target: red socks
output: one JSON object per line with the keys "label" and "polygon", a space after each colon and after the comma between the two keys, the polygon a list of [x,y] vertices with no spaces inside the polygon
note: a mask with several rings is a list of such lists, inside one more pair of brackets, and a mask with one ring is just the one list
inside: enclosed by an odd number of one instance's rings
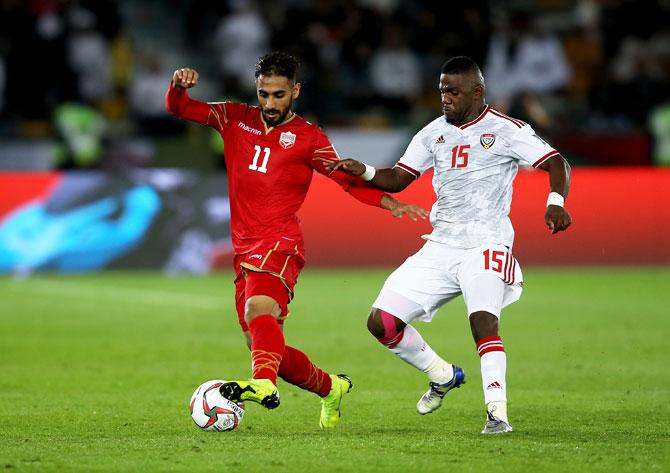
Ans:
{"label": "red socks", "polygon": [[254,318],[249,324],[249,329],[252,340],[251,348],[252,360],[252,377],[255,379],[269,379],[276,385],[277,372],[279,368],[285,348],[285,340],[281,329],[276,319],[271,314],[267,314]]}
{"label": "red socks", "polygon": [[281,378],[290,383],[308,391],[315,393],[324,398],[331,390],[332,381],[329,374],[314,365],[304,353],[299,350],[286,345],[283,357],[280,364],[278,374]]}
{"label": "red socks", "polygon": [[252,338],[251,348],[253,369],[252,374],[253,379],[270,379],[275,385],[278,374],[286,381],[299,387],[324,397],[330,392],[332,383],[329,374],[314,365],[304,353],[292,347],[286,345],[280,325],[272,315],[268,314],[254,318],[249,325],[249,331]]}

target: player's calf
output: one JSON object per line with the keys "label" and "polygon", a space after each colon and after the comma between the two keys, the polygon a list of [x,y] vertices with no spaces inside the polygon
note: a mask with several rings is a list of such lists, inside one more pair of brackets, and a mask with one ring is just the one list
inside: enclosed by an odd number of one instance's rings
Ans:
{"label": "player's calf", "polygon": [[417,404],[417,411],[421,414],[426,414],[432,412],[441,406],[444,395],[450,390],[458,387],[465,382],[465,376],[463,370],[447,362],[435,353],[414,327],[385,311],[374,307],[368,320],[368,330],[386,347],[404,361],[427,374],[430,381],[430,388],[421,398]]}

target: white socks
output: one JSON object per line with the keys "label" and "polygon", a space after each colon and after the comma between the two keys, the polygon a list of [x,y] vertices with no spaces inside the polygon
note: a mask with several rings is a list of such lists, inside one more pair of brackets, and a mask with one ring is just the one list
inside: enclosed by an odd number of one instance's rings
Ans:
{"label": "white socks", "polygon": [[487,404],[487,412],[499,419],[509,424],[507,413],[507,401],[495,401]]}
{"label": "white socks", "polygon": [[485,401],[487,405],[492,402],[501,401],[506,401],[506,383],[505,379],[506,367],[506,355],[504,351],[491,351],[481,355],[481,367],[482,383]]}
{"label": "white socks", "polygon": [[424,340],[418,331],[412,325],[407,325],[404,329],[404,334],[400,342],[392,348],[389,349],[407,363],[428,374],[431,381],[441,384],[448,382],[453,378],[453,366],[440,358]]}
{"label": "white socks", "polygon": [[[482,383],[487,411],[501,420],[508,422],[506,388],[506,355],[500,337],[496,336],[480,340],[477,344],[480,356]],[[397,345],[389,349],[404,361],[427,374],[432,382],[443,384],[450,381],[454,375],[453,365],[447,362],[437,355],[412,325],[407,325],[404,329],[403,337]]]}
{"label": "white socks", "polygon": [[436,354],[434,361],[430,364],[428,368],[422,371],[427,373],[431,381],[440,384],[444,384],[452,380],[454,374],[453,365],[447,362],[441,358]]}

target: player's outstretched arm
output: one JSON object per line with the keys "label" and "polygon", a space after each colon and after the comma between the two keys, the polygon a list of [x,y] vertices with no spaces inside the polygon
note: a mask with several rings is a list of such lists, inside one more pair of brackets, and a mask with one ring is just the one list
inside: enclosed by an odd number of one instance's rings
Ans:
{"label": "player's outstretched arm", "polygon": [[325,166],[331,173],[335,171],[339,170],[353,176],[359,176],[376,188],[389,192],[399,192],[405,189],[410,183],[414,181],[414,177],[408,173],[397,168],[389,168],[377,169],[355,160],[351,159],[338,160],[340,161],[326,163]]}
{"label": "player's outstretched arm", "polygon": [[556,155],[546,161],[537,167],[549,172],[550,184],[551,191],[547,203],[547,208],[545,214],[545,222],[549,230],[554,234],[560,231],[566,230],[572,223],[572,218],[564,207],[564,202],[568,195],[570,184],[570,175],[571,169],[567,161],[561,155]]}
{"label": "player's outstretched arm", "polygon": [[393,216],[397,218],[401,218],[406,215],[412,220],[425,219],[428,215],[428,211],[418,206],[402,202],[384,193],[379,189],[368,184],[371,184],[355,177],[361,175],[334,169],[334,164],[341,162],[335,158],[330,158],[318,157],[313,162],[314,168],[320,173],[326,175],[335,181],[347,192],[359,201],[369,205],[383,208],[390,211]]}
{"label": "player's outstretched arm", "polygon": [[196,70],[189,68],[181,68],[174,71],[172,81],[166,95],[166,108],[169,113],[178,118],[193,121],[205,125],[215,126],[217,124],[209,122],[210,112],[210,108],[209,104],[190,98],[185,90],[196,86],[199,80],[199,75]]}

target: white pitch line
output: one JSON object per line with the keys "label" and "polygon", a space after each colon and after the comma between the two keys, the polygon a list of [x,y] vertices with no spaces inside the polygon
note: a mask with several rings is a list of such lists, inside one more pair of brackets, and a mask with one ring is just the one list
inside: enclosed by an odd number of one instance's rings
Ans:
{"label": "white pitch line", "polygon": [[139,303],[164,306],[177,306],[210,310],[223,308],[227,305],[224,299],[205,295],[178,293],[150,289],[130,288],[121,286],[95,285],[76,282],[48,280],[38,280],[33,278],[21,281],[11,281],[10,284],[3,285],[11,290],[23,292],[51,294],[84,299],[100,299],[113,300],[114,302]]}

